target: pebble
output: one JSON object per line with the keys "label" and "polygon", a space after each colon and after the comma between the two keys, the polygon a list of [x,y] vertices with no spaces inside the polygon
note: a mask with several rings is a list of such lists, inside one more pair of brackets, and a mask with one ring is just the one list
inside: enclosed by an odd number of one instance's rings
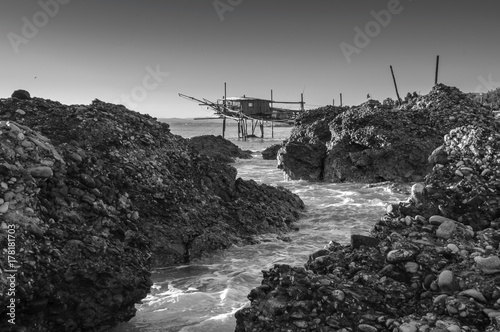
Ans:
{"label": "pebble", "polygon": [[430,224],[438,226],[442,224],[443,222],[448,221],[452,221],[456,222],[453,220],[442,216],[436,215],[434,215],[429,218],[429,222]]}
{"label": "pebble", "polygon": [[77,162],[81,162],[83,160],[81,156],[79,154],[75,153],[71,153],[69,156],[70,159]]}
{"label": "pebble", "polygon": [[48,178],[53,176],[53,172],[51,168],[47,166],[40,166],[38,167],[30,168],[28,171],[31,175],[32,176],[36,178]]}
{"label": "pebble", "polygon": [[9,207],[9,202],[6,202],[1,205],[0,206],[0,213],[4,214],[5,213],[8,211]]}
{"label": "pebble", "polygon": [[425,187],[422,183],[416,183],[412,185],[411,190],[411,195],[420,194],[424,193]]}
{"label": "pebble", "polygon": [[455,222],[451,220],[444,220],[446,221],[442,222],[436,231],[436,236],[437,236],[444,239],[450,239],[455,231],[457,227]]}
{"label": "pebble", "polygon": [[407,322],[409,323],[405,323],[399,326],[399,332],[418,332],[418,327],[417,322]]}
{"label": "pebble", "polygon": [[486,258],[479,256],[475,256],[474,260],[479,270],[486,274],[492,274],[500,272],[500,259],[498,256],[494,256],[486,257]]}
{"label": "pebble", "polygon": [[362,332],[376,332],[379,330],[375,327],[367,324],[359,324],[358,326],[358,330]]}
{"label": "pebble", "polygon": [[44,232],[36,225],[32,223],[30,223],[27,228],[29,232],[37,238],[43,238],[44,234]]}
{"label": "pebble", "polygon": [[341,290],[335,290],[332,292],[332,296],[337,300],[341,302],[343,302],[345,298],[345,295],[343,291]]}
{"label": "pebble", "polygon": [[450,325],[447,329],[447,331],[452,332],[460,332],[463,330],[459,327],[461,326],[455,325]]}
{"label": "pebble", "polygon": [[489,169],[485,169],[481,172],[481,176],[484,176],[482,177],[489,175],[492,171]]}
{"label": "pebble", "polygon": [[96,186],[95,183],[94,179],[89,175],[87,174],[81,174],[80,176],[82,183],[86,185],[86,186],[90,188],[94,188]]}
{"label": "pebble", "polygon": [[419,264],[415,262],[409,261],[410,262],[406,262],[404,266],[406,271],[409,273],[417,273],[419,269]]}
{"label": "pebble", "polygon": [[444,270],[439,274],[438,279],[438,285],[440,290],[444,293],[450,294],[458,290],[459,288],[457,281],[453,272],[449,270]]}
{"label": "pebble", "polygon": [[398,249],[390,251],[387,255],[386,258],[389,263],[396,263],[406,261],[411,259],[415,256],[415,252],[405,249]]}
{"label": "pebble", "polygon": [[21,129],[15,124],[11,122],[9,123],[9,127],[10,127],[12,132],[18,133],[21,132]]}
{"label": "pebble", "polygon": [[487,301],[482,293],[476,289],[467,289],[469,290],[465,290],[459,293],[459,295],[469,297],[481,302],[487,302]]}
{"label": "pebble", "polygon": [[452,243],[448,243],[446,247],[453,253],[458,253],[460,250],[458,246]]}

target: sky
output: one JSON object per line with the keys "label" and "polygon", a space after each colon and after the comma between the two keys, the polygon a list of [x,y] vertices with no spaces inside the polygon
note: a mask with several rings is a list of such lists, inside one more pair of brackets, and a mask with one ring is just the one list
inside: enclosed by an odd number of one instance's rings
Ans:
{"label": "sky", "polygon": [[389,66],[393,66],[401,98],[409,92],[428,93],[434,84],[436,55],[440,55],[439,82],[456,87],[465,92],[485,92],[500,86],[499,0],[464,1],[460,0],[307,0],[5,0],[0,2],[0,98],[8,98],[15,89],[25,89],[33,96],[59,101],[65,104],[89,104],[95,99],[124,105],[136,111],[158,118],[187,118],[211,116],[210,112],[196,103],[179,97],[178,93],[214,101],[223,97],[226,82],[228,97],[249,96],[269,99],[272,89],[274,100],[298,102],[303,92],[306,109],[339,103],[342,92],[344,105],[356,105],[366,101],[368,94],[374,99],[396,98]]}

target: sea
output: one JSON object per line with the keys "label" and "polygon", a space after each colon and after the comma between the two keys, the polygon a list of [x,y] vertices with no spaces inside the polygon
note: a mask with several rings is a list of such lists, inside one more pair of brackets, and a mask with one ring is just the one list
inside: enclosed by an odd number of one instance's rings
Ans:
{"label": "sea", "polygon": [[[242,149],[252,151],[253,159],[238,159],[234,165],[238,172],[238,177],[266,184],[285,187],[301,197],[307,207],[296,224],[299,230],[290,232],[285,242],[274,234],[263,234],[258,237],[259,244],[235,246],[223,251],[216,252],[209,258],[193,261],[189,264],[159,268],[152,272],[153,285],[150,294],[137,306],[136,317],[114,328],[112,332],[233,332],[236,326],[235,311],[249,305],[247,296],[251,290],[261,284],[263,270],[269,269],[275,264],[288,264],[294,266],[303,266],[310,254],[321,249],[331,241],[349,243],[351,234],[368,235],[370,229],[384,213],[387,204],[407,199],[401,194],[392,192],[387,185],[375,186],[353,183],[334,184],[330,183],[312,183],[305,181],[286,181],[275,160],[263,160],[261,151],[288,138],[292,126],[264,126],[264,138],[239,139],[236,122],[228,121],[224,136]],[[172,133],[188,138],[201,135],[222,135],[222,120],[162,119],[170,125]],[[261,133],[258,126],[254,134],[259,137]],[[252,134],[250,126],[247,133]]]}

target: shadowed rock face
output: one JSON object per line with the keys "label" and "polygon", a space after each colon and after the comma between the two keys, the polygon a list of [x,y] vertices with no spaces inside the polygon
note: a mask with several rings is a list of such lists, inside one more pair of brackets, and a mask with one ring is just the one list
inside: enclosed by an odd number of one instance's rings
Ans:
{"label": "shadowed rock face", "polygon": [[261,153],[264,160],[276,160],[277,158],[278,152],[282,146],[282,144],[275,144],[271,146],[262,151]]}
{"label": "shadowed rock face", "polygon": [[[168,124],[156,122],[155,118],[96,100],[90,105],[63,105],[57,102],[36,98],[25,100],[10,98],[0,100],[0,246],[7,248],[9,229],[15,229],[16,258],[20,265],[16,273],[16,321],[18,327],[26,327],[30,332],[103,330],[132,317],[135,312],[135,304],[145,297],[151,285],[149,268],[182,263],[236,243],[251,241],[251,236],[264,232],[285,232],[298,217],[298,213],[303,207],[302,201],[287,190],[236,179],[236,170],[225,163],[200,154],[189,146],[186,140],[171,133]],[[4,273],[0,279],[0,314],[6,318],[9,283]],[[9,269],[3,259],[0,263],[2,271]],[[2,318],[0,325],[2,332],[8,323]]]}
{"label": "shadowed rock face", "polygon": [[331,133],[328,126],[329,122],[332,120],[346,108],[328,106],[316,110],[312,110],[302,113],[295,121],[295,125],[291,132],[290,137],[284,144],[278,152],[277,156],[278,162],[278,168],[282,169],[289,179],[295,180],[302,179],[312,181],[319,181],[323,179],[324,163],[326,156],[327,149],[326,144],[331,140]]}
{"label": "shadowed rock face", "polygon": [[282,169],[289,178],[316,181],[339,182],[348,181],[361,182],[400,181],[421,181],[423,177],[430,169],[427,161],[433,150],[441,144],[442,137],[451,129],[464,125],[473,124],[482,125],[492,121],[494,117],[492,111],[482,107],[457,89],[439,84],[427,95],[412,99],[399,108],[389,109],[375,101],[371,100],[359,106],[348,108],[337,108],[331,107],[308,111],[299,117],[289,139],[278,155],[278,167]]}
{"label": "shadowed rock face", "polygon": [[191,138],[188,141],[189,146],[198,151],[199,153],[213,157],[218,160],[225,162],[231,163],[235,161],[235,158],[248,159],[252,159],[251,151],[245,151],[241,150],[238,146],[231,142],[225,139],[221,136],[207,135],[204,135]]}

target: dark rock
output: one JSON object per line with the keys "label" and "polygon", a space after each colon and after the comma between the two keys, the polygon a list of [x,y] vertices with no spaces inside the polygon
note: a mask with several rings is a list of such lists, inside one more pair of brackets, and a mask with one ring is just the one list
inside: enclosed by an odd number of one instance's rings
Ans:
{"label": "dark rock", "polygon": [[245,151],[241,150],[238,146],[231,142],[225,139],[222,136],[206,135],[190,138],[188,141],[189,146],[196,150],[198,153],[213,157],[222,162],[231,163],[235,161],[235,158],[247,159],[251,159],[252,155],[251,151]]}
{"label": "dark rock", "polygon": [[318,142],[314,143],[310,142],[306,143],[300,142],[289,142],[279,149],[277,159],[278,157],[278,168],[283,169],[290,180],[291,179],[302,179],[312,181],[320,181],[323,177],[323,163],[326,156],[326,148],[323,144]]}
{"label": "dark rock", "polygon": [[20,89],[14,91],[11,96],[13,98],[15,98],[23,100],[27,100],[31,99],[30,93],[29,92],[25,90]]}
{"label": "dark rock", "polygon": [[278,152],[282,146],[282,144],[275,144],[267,148],[261,152],[262,155],[264,160],[276,160]]}
{"label": "dark rock", "polygon": [[326,144],[331,140],[331,134],[328,125],[328,123],[346,108],[328,106],[315,110],[307,111],[301,114],[295,121],[295,125],[291,132],[290,137],[278,152],[278,168],[282,169],[290,179],[302,179],[314,181],[319,181],[323,180],[323,166],[327,151]]}
{"label": "dark rock", "polygon": [[348,108],[324,108],[306,111],[296,122],[289,139],[279,153],[278,165],[290,179],[303,179],[315,181],[340,182],[346,181],[363,182],[400,181],[398,182],[421,181],[434,164],[446,164],[449,157],[447,151],[442,146],[442,137],[455,127],[473,124],[487,125],[495,120],[492,111],[481,106],[455,88],[437,84],[428,95],[408,99],[407,103],[398,108],[382,107],[377,101],[369,101],[361,105]]}
{"label": "dark rock", "polygon": [[352,234],[351,237],[351,247],[354,249],[358,249],[362,246],[372,247],[376,248],[380,242],[380,240],[376,238],[368,236],[360,235],[356,234]]}
{"label": "dark rock", "polygon": [[446,164],[448,161],[448,156],[444,148],[444,146],[440,146],[434,150],[428,158],[429,163],[433,165],[438,164]]}

